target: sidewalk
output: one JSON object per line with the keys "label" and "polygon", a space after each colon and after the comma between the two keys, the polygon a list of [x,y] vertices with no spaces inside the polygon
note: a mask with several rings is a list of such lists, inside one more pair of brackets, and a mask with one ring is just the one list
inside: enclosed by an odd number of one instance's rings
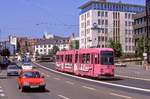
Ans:
{"label": "sidewalk", "polygon": [[127,65],[127,67],[115,67],[115,74],[118,75],[132,77],[141,78],[146,79],[150,79],[150,66],[147,71],[142,65]]}

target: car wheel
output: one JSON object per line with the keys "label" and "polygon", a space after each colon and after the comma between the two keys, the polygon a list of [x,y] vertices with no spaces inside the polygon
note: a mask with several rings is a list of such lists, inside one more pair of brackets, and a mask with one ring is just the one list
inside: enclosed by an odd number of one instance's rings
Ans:
{"label": "car wheel", "polygon": [[11,75],[7,73],[7,76],[9,76]]}
{"label": "car wheel", "polygon": [[18,84],[17,88],[20,89],[21,89],[20,85]]}
{"label": "car wheel", "polygon": [[45,86],[43,86],[41,87],[40,88],[41,91],[45,91]]}
{"label": "car wheel", "polygon": [[25,90],[23,86],[21,87],[20,88],[21,93],[22,92],[26,91]]}

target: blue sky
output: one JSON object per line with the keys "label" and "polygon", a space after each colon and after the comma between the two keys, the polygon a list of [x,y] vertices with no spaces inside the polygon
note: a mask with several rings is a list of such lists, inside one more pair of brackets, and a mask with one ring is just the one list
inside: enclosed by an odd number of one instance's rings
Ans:
{"label": "blue sky", "polygon": [[[40,37],[43,35],[43,31],[44,32],[52,33],[56,35],[67,36],[72,34],[70,33],[74,33],[78,34],[79,32],[78,28],[79,19],[78,21],[80,11],[78,8],[79,6],[89,0],[0,0],[0,38],[3,39],[7,39],[8,35],[22,36],[26,36],[34,38]],[[123,2],[127,3],[131,3],[140,4],[144,5],[144,0],[120,0]],[[107,0],[109,1],[116,2],[121,1],[119,0]]]}

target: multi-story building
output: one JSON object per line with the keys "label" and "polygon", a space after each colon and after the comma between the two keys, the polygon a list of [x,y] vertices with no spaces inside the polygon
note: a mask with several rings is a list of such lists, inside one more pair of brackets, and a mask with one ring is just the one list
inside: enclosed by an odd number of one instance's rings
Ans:
{"label": "multi-story building", "polygon": [[[137,52],[137,50],[136,50],[138,46],[136,45],[138,45],[138,41],[142,38],[145,39],[147,36],[146,20],[146,12],[140,12],[142,13],[138,13],[133,16],[134,21],[133,30],[134,28],[134,33],[135,47],[136,47],[135,52]],[[143,43],[145,43],[144,41]]]}
{"label": "multi-story building", "polygon": [[54,36],[48,39],[44,39],[38,40],[37,44],[34,46],[35,50],[35,52],[41,55],[48,55],[51,51],[53,47],[54,46],[58,46],[59,48],[59,50],[65,50],[63,49],[69,50],[69,39],[71,38],[67,37],[63,37],[55,36],[54,34]]}
{"label": "multi-story building", "polygon": [[146,0],[146,11],[147,23],[147,32],[148,30],[147,35],[147,37],[148,35],[150,39],[150,0]]}
{"label": "multi-story building", "polygon": [[116,42],[120,42],[124,53],[134,53],[134,46],[135,48],[133,37],[133,26],[132,26],[134,21],[132,16],[138,12],[141,12],[145,10],[145,8],[143,5],[127,4],[120,2],[116,3],[110,2],[105,1],[107,0],[92,0],[80,6],[81,11],[80,16],[80,48],[99,47],[108,47],[110,38]]}

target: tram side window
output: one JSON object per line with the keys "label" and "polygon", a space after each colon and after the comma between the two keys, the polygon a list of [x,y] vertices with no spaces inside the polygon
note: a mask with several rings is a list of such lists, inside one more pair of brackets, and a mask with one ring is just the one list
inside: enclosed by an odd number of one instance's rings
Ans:
{"label": "tram side window", "polygon": [[99,64],[100,63],[99,59],[99,55],[96,54],[95,57],[95,64]]}
{"label": "tram side window", "polygon": [[68,62],[68,55],[65,55],[65,62]]}
{"label": "tram side window", "polygon": [[81,56],[82,62],[84,64],[89,64],[90,62],[90,54],[82,54],[82,58]]}
{"label": "tram side window", "polygon": [[69,55],[69,63],[72,63],[72,55]]}
{"label": "tram side window", "polygon": [[78,59],[78,54],[75,54],[75,63],[77,63]]}
{"label": "tram side window", "polygon": [[72,63],[72,55],[66,55],[65,58],[65,62]]}

